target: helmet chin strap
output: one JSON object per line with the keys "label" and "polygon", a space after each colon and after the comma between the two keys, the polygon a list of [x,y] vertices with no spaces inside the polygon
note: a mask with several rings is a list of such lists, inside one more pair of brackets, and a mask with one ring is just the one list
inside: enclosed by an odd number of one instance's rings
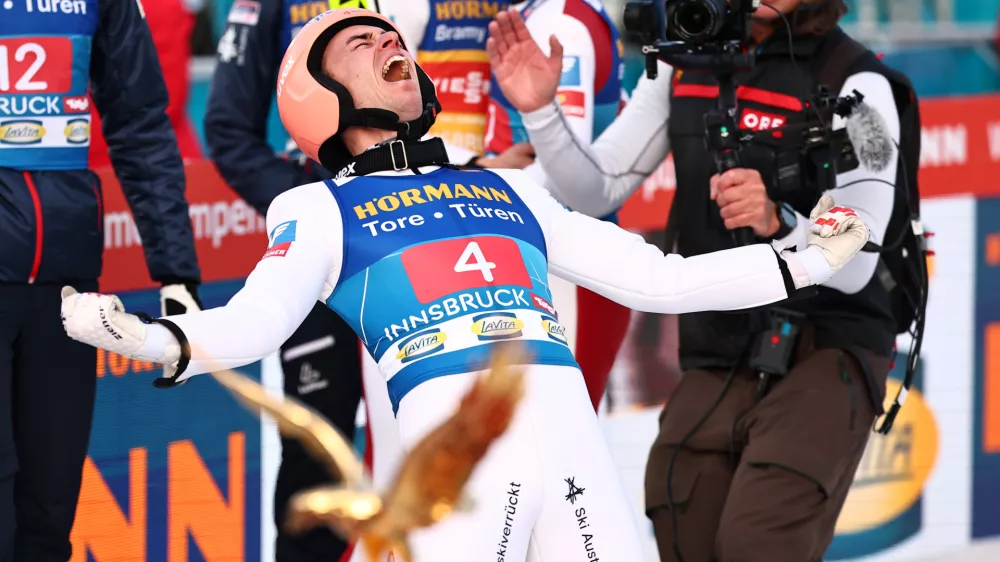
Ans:
{"label": "helmet chin strap", "polygon": [[[344,112],[347,117],[342,123],[342,130],[351,127],[367,127],[396,132],[396,140],[407,142],[418,141],[424,137],[433,125],[439,108],[436,102],[427,102],[420,117],[408,122],[400,122],[398,114],[389,110],[372,108],[356,109],[352,112]],[[344,145],[341,136],[337,134],[327,140],[320,148],[318,155],[320,163],[329,170],[337,169],[345,162],[353,158]],[[350,99],[345,89],[345,99]]]}
{"label": "helmet chin strap", "polygon": [[414,141],[419,140],[427,134],[435,122],[438,109],[434,103],[426,103],[424,109],[420,117],[399,126],[397,138],[400,140],[409,140]]}
{"label": "helmet chin strap", "polygon": [[357,126],[374,128],[396,132],[398,140],[413,141],[421,139],[430,129],[436,119],[436,106],[432,103],[427,103],[420,117],[407,122],[401,122],[398,114],[389,110],[372,108],[357,109],[359,117],[357,124],[352,122],[352,126]]}

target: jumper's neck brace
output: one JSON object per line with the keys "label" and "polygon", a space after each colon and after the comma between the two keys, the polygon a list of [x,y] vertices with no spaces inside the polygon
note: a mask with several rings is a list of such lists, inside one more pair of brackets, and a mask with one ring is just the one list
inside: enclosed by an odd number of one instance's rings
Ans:
{"label": "jumper's neck brace", "polygon": [[449,164],[447,152],[443,141],[437,137],[423,141],[410,141],[392,140],[379,143],[360,154],[347,164],[336,174],[335,179],[341,179],[351,176],[360,176],[383,172],[401,172],[412,169],[417,174],[419,168],[431,166],[441,166]]}

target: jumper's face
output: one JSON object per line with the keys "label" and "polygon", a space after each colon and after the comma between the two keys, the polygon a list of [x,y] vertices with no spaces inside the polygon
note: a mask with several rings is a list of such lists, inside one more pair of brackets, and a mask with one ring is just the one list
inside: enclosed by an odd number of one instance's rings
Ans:
{"label": "jumper's face", "polygon": [[400,116],[400,123],[416,119],[422,114],[422,102],[415,62],[409,52],[404,49],[397,33],[373,26],[358,25],[349,27],[336,34],[324,53],[323,68],[328,75],[343,85],[351,95],[357,108],[372,108],[389,110]]}

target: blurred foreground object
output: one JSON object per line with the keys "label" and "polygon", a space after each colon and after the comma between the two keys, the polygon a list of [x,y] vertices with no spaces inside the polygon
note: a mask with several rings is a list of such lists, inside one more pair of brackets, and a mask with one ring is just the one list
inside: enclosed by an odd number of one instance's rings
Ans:
{"label": "blurred foreground object", "polygon": [[300,533],[324,523],[349,540],[363,539],[370,561],[392,548],[405,561],[412,561],[406,537],[412,529],[434,525],[455,510],[471,505],[462,492],[473,470],[492,443],[506,431],[524,391],[524,373],[525,353],[520,346],[502,346],[492,359],[489,370],[475,382],[454,414],[422,440],[404,459],[395,480],[383,496],[374,489],[369,475],[344,436],[313,410],[292,399],[272,395],[256,382],[231,370],[217,372],[212,375],[251,410],[265,412],[274,417],[281,432],[297,439],[336,476],[342,477],[343,485],[319,487],[299,493],[290,502],[286,522],[289,532]]}

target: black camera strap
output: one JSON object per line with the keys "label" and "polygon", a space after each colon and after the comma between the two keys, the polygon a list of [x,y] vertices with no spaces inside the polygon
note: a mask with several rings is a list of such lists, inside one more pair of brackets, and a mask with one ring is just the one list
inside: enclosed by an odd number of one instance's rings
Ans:
{"label": "black camera strap", "polygon": [[[915,186],[917,181],[915,164],[919,159],[919,115],[916,103],[912,101],[900,114],[901,140],[909,139],[897,147],[899,154],[899,164],[903,169],[904,193],[907,197],[905,221],[899,218],[898,209],[894,211],[887,230],[886,239],[896,238],[897,242],[884,248],[866,246],[863,250],[879,252],[876,268],[876,277],[890,295],[893,305],[893,313],[897,315],[897,334],[911,327],[911,348],[907,358],[907,366],[900,388],[887,411],[883,409],[874,377],[860,353],[855,350],[847,350],[858,360],[869,382],[872,404],[876,411],[885,415],[875,429],[877,433],[885,434],[889,432],[913,383],[923,335],[926,300],[926,268],[912,263],[926,261],[926,245],[924,232],[912,230],[914,222],[919,225],[919,193]],[[819,59],[819,82],[829,87],[831,91],[839,91],[857,62],[869,52],[863,45],[839,31],[839,38]],[[905,84],[912,94],[912,86],[906,78],[890,70],[887,77],[894,86]],[[907,316],[896,307],[909,305],[913,307],[912,316]],[[917,238],[911,247],[906,248],[907,238],[912,233]],[[917,130],[916,137],[907,134],[907,123],[914,123],[910,130]],[[894,297],[893,293],[900,293],[907,298]],[[903,108],[897,92],[897,106]],[[922,286],[913,287],[918,281]],[[910,267],[905,271],[900,271],[904,267]]]}
{"label": "black camera strap", "polygon": [[835,93],[841,91],[851,66],[868,51],[863,45],[845,36],[841,38],[831,50],[824,56],[819,57],[821,65],[818,76],[818,83],[827,86],[831,92]]}

